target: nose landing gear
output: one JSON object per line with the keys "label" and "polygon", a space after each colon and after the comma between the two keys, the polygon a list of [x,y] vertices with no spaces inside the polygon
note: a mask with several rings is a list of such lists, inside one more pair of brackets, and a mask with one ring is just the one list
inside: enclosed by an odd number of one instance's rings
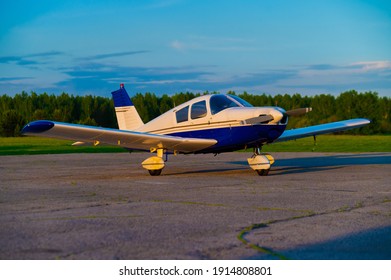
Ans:
{"label": "nose landing gear", "polygon": [[260,147],[256,147],[255,149],[254,147],[254,153],[252,157],[247,159],[250,167],[257,172],[259,176],[267,176],[269,173],[271,165],[275,162],[274,158],[269,154],[261,152],[261,148]]}

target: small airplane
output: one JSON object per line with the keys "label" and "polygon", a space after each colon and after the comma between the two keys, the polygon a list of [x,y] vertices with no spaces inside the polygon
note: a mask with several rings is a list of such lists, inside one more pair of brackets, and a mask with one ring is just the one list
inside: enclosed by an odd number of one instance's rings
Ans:
{"label": "small airplane", "polygon": [[224,94],[214,94],[199,96],[174,108],[145,124],[142,121],[123,84],[121,84],[120,89],[112,92],[118,125],[119,129],[106,128],[42,120],[33,121],[25,126],[22,130],[22,134],[65,139],[76,141],[73,145],[91,144],[96,145],[102,144],[120,146],[129,150],[141,150],[156,153],[142,162],[142,166],[153,176],[160,175],[167,159],[167,154],[192,154],[211,153],[216,154],[238,150],[252,148],[254,153],[248,160],[249,166],[261,176],[267,176],[271,166],[274,162],[274,158],[269,154],[261,153],[262,145],[278,142],[346,130],[361,127],[370,123],[367,119],[353,119],[295,129],[286,130],[289,116],[295,116],[304,114],[312,110],[311,108],[302,108],[286,111],[279,107],[254,107],[244,100],[234,95]]}

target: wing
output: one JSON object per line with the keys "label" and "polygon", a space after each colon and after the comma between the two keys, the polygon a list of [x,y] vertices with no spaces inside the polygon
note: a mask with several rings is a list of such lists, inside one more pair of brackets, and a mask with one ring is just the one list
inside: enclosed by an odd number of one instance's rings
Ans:
{"label": "wing", "polygon": [[370,121],[366,119],[350,119],[352,120],[347,120],[318,125],[301,128],[295,129],[286,130],[280,137],[273,142],[280,142],[312,136],[329,133],[352,129],[361,127],[370,123]]}
{"label": "wing", "polygon": [[189,153],[201,150],[211,146],[217,143],[217,141],[213,139],[186,138],[164,135],[153,134],[138,132],[97,127],[49,121],[35,121],[26,125],[22,130],[22,134],[64,139],[87,142],[96,144],[101,143],[118,146],[131,149],[149,150],[152,148],[163,148],[172,151],[176,151],[185,153]]}

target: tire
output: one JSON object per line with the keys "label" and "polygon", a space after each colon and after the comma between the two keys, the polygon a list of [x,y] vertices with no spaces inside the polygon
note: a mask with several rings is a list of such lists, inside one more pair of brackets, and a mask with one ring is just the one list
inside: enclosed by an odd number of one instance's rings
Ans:
{"label": "tire", "polygon": [[267,176],[269,173],[270,169],[263,169],[259,170],[256,170],[256,172],[257,172],[259,176]]}
{"label": "tire", "polygon": [[151,176],[159,176],[161,174],[162,170],[163,169],[159,169],[157,170],[148,170]]}

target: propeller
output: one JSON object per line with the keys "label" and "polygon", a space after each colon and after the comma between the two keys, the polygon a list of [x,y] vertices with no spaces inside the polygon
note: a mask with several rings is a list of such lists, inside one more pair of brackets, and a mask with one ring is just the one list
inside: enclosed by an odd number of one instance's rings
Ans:
{"label": "propeller", "polygon": [[269,114],[264,114],[257,117],[250,118],[245,120],[244,123],[254,125],[252,124],[268,123],[273,120],[276,122],[283,121],[285,124],[287,120],[286,116],[300,116],[312,111],[312,108],[308,107],[306,108],[300,108],[286,111],[279,109],[280,110],[275,109],[274,111],[270,111]]}
{"label": "propeller", "polygon": [[286,114],[289,116],[300,116],[312,111],[312,108],[310,107],[306,107],[308,108],[302,108],[294,109],[286,111]]}
{"label": "propeller", "polygon": [[272,115],[260,115],[260,116],[247,119],[245,121],[246,124],[251,124],[262,123],[266,123],[273,120],[274,119]]}

